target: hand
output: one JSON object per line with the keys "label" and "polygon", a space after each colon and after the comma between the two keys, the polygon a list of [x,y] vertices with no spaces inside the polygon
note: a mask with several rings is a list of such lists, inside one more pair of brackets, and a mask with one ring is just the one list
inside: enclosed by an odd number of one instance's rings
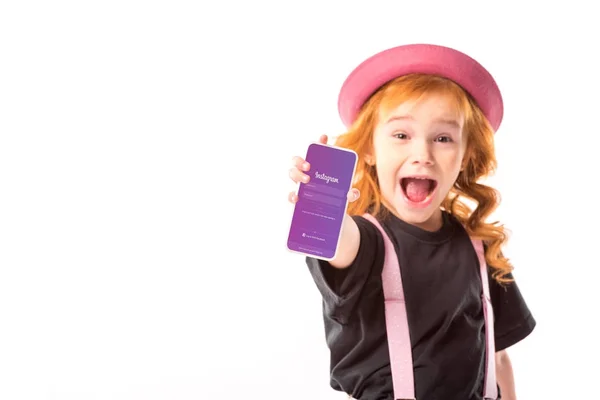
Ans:
{"label": "hand", "polygon": [[[300,182],[307,183],[310,181],[310,175],[303,173],[310,170],[310,165],[303,158],[295,155],[292,159],[292,167],[289,172],[289,175],[293,182],[298,183]],[[347,195],[348,201],[353,202],[357,200],[360,196],[360,192],[355,188],[351,188]],[[293,191],[289,193],[288,200],[294,205],[298,200],[298,195]],[[323,144],[327,144],[327,135],[322,135],[319,140],[319,143]]]}

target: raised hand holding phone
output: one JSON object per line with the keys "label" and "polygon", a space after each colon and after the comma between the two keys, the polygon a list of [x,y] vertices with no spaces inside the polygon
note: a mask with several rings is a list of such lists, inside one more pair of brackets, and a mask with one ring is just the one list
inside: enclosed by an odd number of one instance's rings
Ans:
{"label": "raised hand holding phone", "polygon": [[354,258],[358,250],[359,236],[358,229],[355,223],[347,214],[347,204],[359,198],[358,190],[351,189],[357,162],[357,155],[353,151],[333,146],[327,145],[327,135],[322,135],[318,142],[310,145],[305,159],[299,156],[293,157],[293,165],[290,171],[290,178],[299,185],[298,193],[291,192],[288,200],[295,205],[287,245],[288,249],[293,252],[329,261],[334,266],[341,268],[348,266]]}

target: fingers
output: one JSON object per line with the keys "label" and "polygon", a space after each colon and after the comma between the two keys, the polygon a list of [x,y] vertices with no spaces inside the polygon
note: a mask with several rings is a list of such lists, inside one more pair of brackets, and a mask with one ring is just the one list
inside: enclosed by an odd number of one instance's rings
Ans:
{"label": "fingers", "polygon": [[308,171],[311,165],[302,158],[298,156],[292,157],[292,162],[293,166],[290,168],[289,173],[290,178],[296,183],[302,182],[307,184],[310,179],[309,175],[305,174],[304,171]]}
{"label": "fingers", "polygon": [[292,167],[296,168],[299,170],[304,171],[308,171],[310,168],[310,164],[303,159],[303,158],[298,156],[294,156],[292,159]]}
{"label": "fingers", "polygon": [[300,182],[304,183],[308,183],[310,179],[309,175],[306,174],[301,171],[297,168],[296,167],[292,167],[289,171],[289,175],[292,180],[296,183],[300,183]]}
{"label": "fingers", "polygon": [[[310,180],[310,176],[304,172],[310,171],[310,164],[301,157],[295,155],[292,159],[292,166],[289,171],[289,176],[293,182],[298,183],[308,183]],[[294,192],[290,192],[288,195],[288,201],[294,204],[298,201],[298,195]],[[321,135],[319,139],[319,143],[323,144],[327,144],[328,139],[328,135]]]}
{"label": "fingers", "polygon": [[[303,158],[298,156],[294,156],[292,159],[292,167],[296,168],[301,171],[308,171],[310,168],[310,164],[303,159]],[[328,139],[328,135],[321,135],[319,139],[319,143],[323,144],[327,144]]]}

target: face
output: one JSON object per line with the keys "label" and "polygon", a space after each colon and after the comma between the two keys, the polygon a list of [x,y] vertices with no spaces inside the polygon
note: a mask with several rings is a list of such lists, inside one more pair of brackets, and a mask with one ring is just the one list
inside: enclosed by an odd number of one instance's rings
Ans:
{"label": "face", "polygon": [[449,100],[439,96],[430,96],[417,102],[404,103],[387,114],[381,114],[374,133],[373,144],[373,152],[367,155],[367,161],[375,165],[384,202],[386,206],[402,220],[426,230],[434,231],[441,228],[442,222],[440,206],[458,177],[466,147],[466,138],[463,134],[464,117],[457,118]]}

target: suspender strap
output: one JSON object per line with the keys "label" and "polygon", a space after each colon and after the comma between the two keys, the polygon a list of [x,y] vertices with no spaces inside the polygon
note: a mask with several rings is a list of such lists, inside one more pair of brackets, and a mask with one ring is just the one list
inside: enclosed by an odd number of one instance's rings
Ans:
{"label": "suspender strap", "polygon": [[[395,400],[415,400],[414,377],[412,352],[403,287],[398,258],[393,245],[388,236],[378,221],[371,214],[364,214],[363,217],[373,223],[380,231],[384,241],[385,257],[382,275],[382,279],[385,302],[385,312],[394,394]],[[486,331],[486,363],[484,383],[484,399],[497,400],[497,391],[495,369],[495,352],[493,324],[493,313],[489,290],[487,268],[484,253],[483,243],[479,240],[471,239],[480,263],[480,273],[483,289],[482,297]]]}
{"label": "suspender strap", "polygon": [[415,395],[413,370],[412,349],[409,333],[409,329],[403,289],[399,263],[394,247],[389,238],[377,220],[368,213],[363,216],[373,223],[382,233],[385,249],[385,258],[382,275],[382,279],[385,302],[385,314],[394,393],[394,398],[398,400],[403,399],[412,400],[416,399]]}
{"label": "suspender strap", "polygon": [[478,256],[480,267],[480,274],[482,282],[483,291],[482,296],[482,302],[484,313],[486,330],[486,365],[483,397],[486,399],[496,400],[498,396],[495,366],[495,349],[494,326],[494,318],[490,294],[486,260],[485,259],[483,244],[481,240],[471,240]]}

